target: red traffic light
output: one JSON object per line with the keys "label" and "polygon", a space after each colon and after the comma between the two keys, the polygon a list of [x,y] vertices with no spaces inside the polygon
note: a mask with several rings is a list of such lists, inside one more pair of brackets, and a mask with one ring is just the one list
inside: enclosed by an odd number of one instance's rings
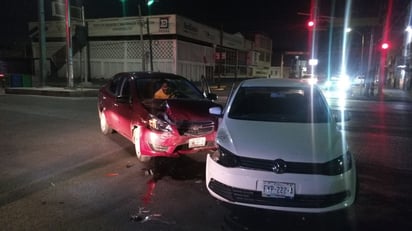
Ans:
{"label": "red traffic light", "polygon": [[389,49],[389,43],[387,42],[383,42],[381,45],[381,49],[385,50]]}
{"label": "red traffic light", "polygon": [[312,28],[316,25],[315,24],[314,20],[309,20],[307,24],[308,27]]}

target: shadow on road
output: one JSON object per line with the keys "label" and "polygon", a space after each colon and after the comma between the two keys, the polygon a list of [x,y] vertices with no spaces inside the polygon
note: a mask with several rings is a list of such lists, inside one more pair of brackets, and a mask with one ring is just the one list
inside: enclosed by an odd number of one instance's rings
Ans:
{"label": "shadow on road", "polygon": [[346,230],[356,230],[356,228],[352,226],[350,221],[351,219],[349,213],[343,212],[338,212],[320,215],[312,214],[300,214],[280,212],[275,212],[267,210],[241,207],[230,205],[223,205],[228,208],[230,212],[225,216],[224,221],[225,226],[223,230],[239,231],[242,230],[254,231],[263,230],[270,230],[274,229],[279,230],[288,230],[292,231],[299,230],[329,230],[341,231]]}
{"label": "shadow on road", "polygon": [[156,157],[152,158],[150,165],[150,169],[152,170],[153,178],[154,182],[160,180],[164,177],[168,176],[176,180],[204,180],[205,176],[205,162],[200,162],[183,155],[176,158],[164,157]]}

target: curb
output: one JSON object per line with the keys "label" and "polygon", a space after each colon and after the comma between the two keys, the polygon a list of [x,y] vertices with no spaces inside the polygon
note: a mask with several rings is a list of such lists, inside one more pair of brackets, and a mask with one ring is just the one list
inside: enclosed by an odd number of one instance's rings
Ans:
{"label": "curb", "polygon": [[32,95],[52,96],[67,97],[97,97],[98,93],[98,89],[72,89],[52,88],[54,89],[46,88],[6,88],[5,91],[6,94],[11,94]]}

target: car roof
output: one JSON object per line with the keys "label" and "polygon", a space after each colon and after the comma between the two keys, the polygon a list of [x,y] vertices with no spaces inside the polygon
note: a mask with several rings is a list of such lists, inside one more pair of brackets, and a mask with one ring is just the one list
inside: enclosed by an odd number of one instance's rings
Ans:
{"label": "car roof", "polygon": [[240,86],[245,87],[307,87],[311,85],[307,83],[307,82],[296,79],[273,78],[272,78],[258,78],[254,79],[249,79],[245,80],[240,83]]}

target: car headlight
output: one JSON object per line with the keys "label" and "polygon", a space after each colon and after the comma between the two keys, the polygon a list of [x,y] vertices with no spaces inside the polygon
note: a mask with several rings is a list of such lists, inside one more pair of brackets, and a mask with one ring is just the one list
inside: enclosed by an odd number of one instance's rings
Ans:
{"label": "car headlight", "polygon": [[324,170],[325,171],[324,174],[329,175],[338,175],[350,170],[351,169],[353,164],[352,157],[351,153],[349,151],[344,154],[326,163]]}
{"label": "car headlight", "polygon": [[239,166],[239,161],[238,157],[229,151],[220,146],[219,146],[218,150],[215,151],[211,156],[212,159],[221,165],[227,167],[235,167]]}
{"label": "car headlight", "polygon": [[169,124],[165,121],[152,115],[149,117],[151,117],[148,121],[148,127],[153,130],[160,131],[164,131],[168,132],[172,130],[170,124]]}

